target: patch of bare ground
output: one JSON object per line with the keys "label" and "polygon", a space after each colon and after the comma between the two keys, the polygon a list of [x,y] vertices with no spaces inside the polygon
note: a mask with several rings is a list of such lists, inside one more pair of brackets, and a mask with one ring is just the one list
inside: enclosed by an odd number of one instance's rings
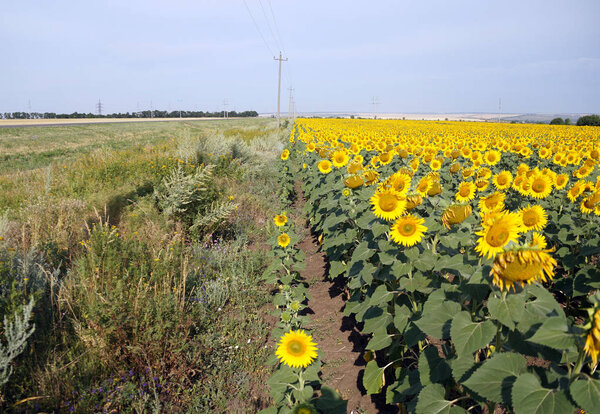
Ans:
{"label": "patch of bare ground", "polygon": [[[369,338],[361,334],[354,319],[344,316],[343,311],[345,303],[345,280],[340,277],[332,281],[327,278],[328,266],[325,254],[319,250],[319,245],[316,238],[302,220],[298,219],[296,223],[297,228],[304,228],[304,236],[298,247],[306,253],[306,268],[300,272],[301,276],[309,285],[310,298],[306,312],[313,322],[305,327],[312,335],[323,355],[322,379],[324,384],[337,390],[342,397],[348,401],[347,412],[356,414],[361,413],[398,413],[397,407],[385,405],[385,395],[369,396],[362,385],[363,370],[366,365],[363,355]],[[297,184],[296,189],[298,196],[294,209],[299,213],[294,216],[299,218],[301,209],[305,202],[302,192]]]}

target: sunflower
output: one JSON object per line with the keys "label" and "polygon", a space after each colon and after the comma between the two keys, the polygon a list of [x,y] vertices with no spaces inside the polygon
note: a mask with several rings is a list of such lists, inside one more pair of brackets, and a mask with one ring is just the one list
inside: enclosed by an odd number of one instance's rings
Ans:
{"label": "sunflower", "polygon": [[424,197],[428,195],[427,194],[431,189],[433,185],[433,182],[429,177],[425,176],[419,182],[416,189],[416,192],[420,195]]}
{"label": "sunflower", "polygon": [[597,206],[600,202],[600,191],[596,190],[593,194],[583,199],[580,205],[580,209],[582,213],[587,214],[591,213],[594,211],[596,204]]}
{"label": "sunflower", "polygon": [[288,149],[284,149],[281,155],[281,159],[283,160],[287,160],[289,157],[289,155],[290,153]]}
{"label": "sunflower", "polygon": [[547,215],[543,207],[539,205],[535,205],[533,206],[529,206],[520,210],[518,214],[520,215],[522,223],[526,230],[542,230],[546,226],[547,222]]}
{"label": "sunflower", "polygon": [[311,152],[315,151],[316,147],[316,144],[313,142],[309,142],[306,147],[306,151]]}
{"label": "sunflower", "polygon": [[475,181],[475,185],[478,192],[485,191],[489,186],[489,181],[486,179],[478,179]]}
{"label": "sunflower", "polygon": [[531,247],[536,247],[541,249],[545,249],[547,246],[547,242],[545,237],[541,234],[536,232],[532,232],[532,240],[530,244]]}
{"label": "sunflower", "polygon": [[284,334],[280,339],[276,352],[277,357],[281,360],[281,362],[293,368],[306,367],[312,363],[317,356],[317,349],[316,344],[312,340],[312,336],[305,334],[305,330],[300,330],[294,331],[292,330]]}
{"label": "sunflower", "polygon": [[365,184],[367,185],[371,185],[378,181],[379,176],[379,172],[373,170],[369,170],[365,172],[364,172],[363,176],[365,180]]}
{"label": "sunflower", "polygon": [[454,204],[446,209],[442,215],[442,222],[447,229],[452,225],[461,223],[472,214],[472,209],[471,205]]}
{"label": "sunflower", "polygon": [[451,165],[449,169],[450,173],[458,173],[460,171],[461,167],[459,163],[457,162],[456,162],[452,164]]}
{"label": "sunflower", "polygon": [[288,246],[290,242],[290,238],[286,233],[282,233],[282,234],[278,236],[277,241],[278,241],[278,245],[284,248]]}
{"label": "sunflower", "polygon": [[430,167],[433,171],[437,171],[441,168],[442,164],[442,161],[438,158],[434,158],[430,163]]}
{"label": "sunflower", "polygon": [[558,263],[547,253],[552,250],[547,250],[525,246],[520,246],[518,249],[500,252],[495,258],[490,275],[493,279],[493,284],[497,286],[502,290],[511,290],[516,282],[522,286],[526,283],[529,284],[535,281],[546,281],[553,278],[554,274],[554,267]]}
{"label": "sunflower", "polygon": [[409,191],[411,182],[411,176],[407,174],[403,173],[397,172],[390,177],[389,182],[392,188],[401,194],[405,194]]}
{"label": "sunflower", "polygon": [[390,234],[392,240],[398,244],[405,246],[411,246],[421,241],[424,233],[427,229],[423,224],[425,220],[411,214],[399,218],[392,226]]}
{"label": "sunflower", "polygon": [[564,188],[567,184],[569,180],[569,176],[566,174],[558,174],[557,176],[556,174],[555,183],[554,181],[555,188],[559,190]]}
{"label": "sunflower", "polygon": [[430,189],[428,190],[427,195],[431,197],[442,193],[443,189],[439,181],[438,180],[434,180]]}
{"label": "sunflower", "polygon": [[407,204],[406,206],[406,210],[410,211],[411,210],[422,204],[423,200],[422,196],[418,194],[411,194],[406,197]]}
{"label": "sunflower", "polygon": [[386,165],[390,163],[392,161],[394,154],[394,153],[390,151],[391,152],[385,152],[381,154],[380,154],[379,158],[380,162],[382,165]]}
{"label": "sunflower", "polygon": [[551,178],[546,175],[540,173],[536,173],[530,180],[529,183],[530,185],[529,194],[535,198],[542,199],[547,197],[551,193],[552,187],[552,182]]}
{"label": "sunflower", "polygon": [[474,170],[471,168],[465,168],[462,173],[463,179],[465,179],[473,175],[474,174]]}
{"label": "sunflower", "polygon": [[479,209],[485,213],[493,211],[501,211],[504,207],[504,201],[506,196],[505,193],[499,192],[495,192],[480,199],[479,204]]}
{"label": "sunflower", "polygon": [[281,213],[283,214],[277,215],[273,218],[275,219],[273,219],[276,226],[280,227],[284,226],[287,222],[287,217],[285,213]]}
{"label": "sunflower", "polygon": [[362,162],[357,162],[356,159],[351,162],[348,165],[347,169],[349,174],[356,174],[364,168],[362,164]]}
{"label": "sunflower", "polygon": [[331,159],[333,164],[336,168],[340,168],[346,165],[350,159],[348,155],[345,151],[339,150],[333,152]]}
{"label": "sunflower", "polygon": [[406,200],[401,194],[390,188],[386,189],[378,189],[375,194],[371,197],[370,202],[373,206],[372,209],[375,215],[376,216],[385,220],[391,221],[399,217],[404,213],[406,206]]}
{"label": "sunflower", "polygon": [[491,166],[495,165],[499,162],[501,158],[501,154],[499,151],[495,150],[490,150],[485,153],[483,158],[486,163]]}
{"label": "sunflower", "polygon": [[592,359],[594,367],[598,362],[598,356],[600,353],[600,309],[596,309],[595,311],[590,312],[591,322],[591,328],[587,334],[585,343],[584,350]]}
{"label": "sunflower", "polygon": [[420,159],[416,157],[411,160],[410,165],[411,169],[416,172],[420,164]]}
{"label": "sunflower", "polygon": [[490,169],[486,167],[485,167],[478,170],[476,175],[477,179],[489,179],[492,175],[492,173]]}
{"label": "sunflower", "polygon": [[332,164],[329,160],[325,159],[323,160],[321,160],[318,164],[318,168],[321,173],[326,174],[330,173],[332,170]]}
{"label": "sunflower", "polygon": [[465,202],[469,201],[473,199],[475,195],[476,185],[471,182],[461,182],[459,185],[458,191],[455,196],[458,202]]}
{"label": "sunflower", "polygon": [[504,247],[511,241],[516,242],[519,235],[523,230],[521,226],[521,220],[519,214],[508,212],[493,212],[483,215],[482,220],[483,230],[475,233],[476,235],[481,236],[475,249],[482,256],[487,256],[491,258],[502,251]]}
{"label": "sunflower", "polygon": [[581,181],[578,181],[571,187],[567,193],[567,196],[571,202],[575,202],[584,191],[585,189],[585,182],[580,180]]}
{"label": "sunflower", "polygon": [[364,181],[363,177],[359,175],[352,175],[344,180],[344,182],[345,186],[350,188],[353,189],[357,188],[363,185]]}
{"label": "sunflower", "polygon": [[316,414],[318,413],[314,406],[312,404],[306,403],[300,403],[293,408],[292,414]]}
{"label": "sunflower", "polygon": [[504,170],[497,174],[493,177],[493,183],[496,188],[500,190],[503,190],[509,188],[513,179],[511,172],[509,171]]}

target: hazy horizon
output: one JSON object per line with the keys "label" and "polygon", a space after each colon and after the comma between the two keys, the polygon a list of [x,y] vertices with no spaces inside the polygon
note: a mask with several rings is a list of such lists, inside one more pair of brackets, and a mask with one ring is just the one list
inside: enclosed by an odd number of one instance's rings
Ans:
{"label": "hazy horizon", "polygon": [[[286,2],[273,0],[177,1],[168,3],[138,0],[127,2],[84,3],[71,1],[6,3],[0,16],[0,42],[4,59],[0,69],[0,112],[95,112],[95,103],[101,98],[105,114],[153,109],[220,111],[224,109],[240,111],[247,110],[269,113],[276,111],[277,63],[272,57],[282,48],[289,61],[283,64],[281,111],[287,113],[290,84],[293,88],[298,112],[417,113],[498,113],[498,98],[502,99],[502,113],[600,113],[600,49],[596,46],[600,28],[595,22],[600,14],[600,2],[531,1],[526,4],[514,1],[491,4],[474,1],[457,3],[380,1],[367,6],[362,2]],[[374,96],[381,103],[376,107],[371,103]]]}

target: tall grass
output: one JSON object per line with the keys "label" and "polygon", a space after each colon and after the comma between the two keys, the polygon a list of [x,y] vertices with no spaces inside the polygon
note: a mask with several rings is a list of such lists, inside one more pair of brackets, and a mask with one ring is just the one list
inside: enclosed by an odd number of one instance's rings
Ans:
{"label": "tall grass", "polygon": [[[261,247],[263,226],[276,204],[271,161],[276,160],[286,133],[275,130],[270,122],[246,120],[234,123],[212,122],[183,125],[120,125],[38,129],[38,142],[47,143],[47,151],[78,149],[68,157],[40,158],[30,171],[17,161],[20,151],[28,151],[28,143],[15,144],[23,130],[0,134],[0,146],[10,147],[11,162],[0,171],[0,267],[3,313],[21,309],[33,297],[36,330],[23,353],[10,363],[15,372],[0,390],[0,409],[14,411],[136,412],[169,411],[227,412],[237,395],[236,406],[250,412],[258,410],[262,396],[257,394],[267,351],[264,347],[269,329],[261,308],[268,300],[268,291],[258,280],[266,257]],[[197,196],[173,215],[183,186],[196,183],[195,176],[209,170],[206,185],[212,195],[200,204]],[[63,148],[49,137],[65,129]],[[102,135],[104,144],[89,144],[96,135]]]}

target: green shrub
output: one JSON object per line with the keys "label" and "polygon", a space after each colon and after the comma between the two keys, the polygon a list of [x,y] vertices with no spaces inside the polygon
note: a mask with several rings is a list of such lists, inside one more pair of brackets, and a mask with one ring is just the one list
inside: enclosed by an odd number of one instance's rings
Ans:
{"label": "green shrub", "polygon": [[598,115],[588,115],[580,117],[577,121],[577,126],[600,126],[600,116]]}

